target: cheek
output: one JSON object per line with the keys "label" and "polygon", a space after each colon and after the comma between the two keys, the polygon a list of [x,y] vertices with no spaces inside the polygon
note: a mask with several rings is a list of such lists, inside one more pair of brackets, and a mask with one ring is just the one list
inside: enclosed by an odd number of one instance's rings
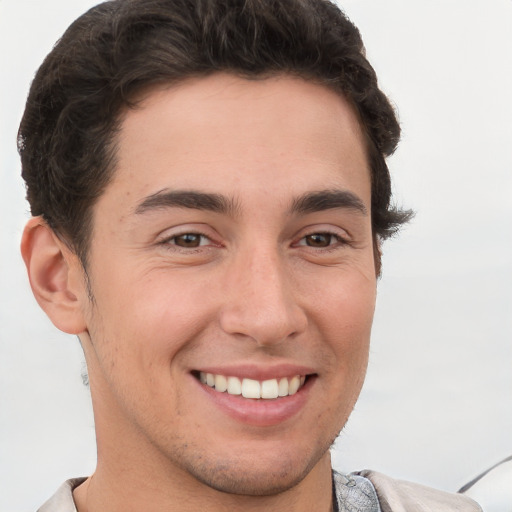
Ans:
{"label": "cheek", "polygon": [[111,356],[114,349],[123,359],[123,364],[133,366],[136,371],[145,372],[152,366],[152,372],[168,372],[170,364],[183,350],[193,344],[210,320],[212,310],[210,297],[205,291],[204,287],[193,286],[188,279],[169,278],[169,272],[153,275],[143,274],[127,283],[124,275],[107,276],[100,290],[95,291],[95,317],[92,321],[98,336],[102,338]]}
{"label": "cheek", "polygon": [[354,350],[360,345],[362,340],[369,341],[370,332],[374,314],[376,297],[376,281],[374,277],[360,274],[346,276],[342,272],[340,276],[334,276],[324,281],[324,288],[317,295],[316,302],[318,306],[316,311],[317,315],[321,317],[324,324],[335,338],[337,333],[342,334],[349,350],[351,344],[355,344]]}
{"label": "cheek", "polygon": [[319,307],[315,314],[322,341],[325,345],[326,354],[330,361],[330,385],[334,386],[341,402],[347,404],[355,402],[363,382],[367,367],[371,330],[374,312],[376,296],[375,280],[359,279],[339,281],[334,280],[324,289],[323,299],[319,302],[325,307]]}

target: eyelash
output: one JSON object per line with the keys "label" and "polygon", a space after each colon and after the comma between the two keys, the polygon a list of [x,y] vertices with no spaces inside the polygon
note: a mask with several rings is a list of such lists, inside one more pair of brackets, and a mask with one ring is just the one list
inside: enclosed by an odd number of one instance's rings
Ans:
{"label": "eyelash", "polygon": [[[215,245],[211,238],[207,235],[203,233],[195,231],[189,231],[191,232],[186,232],[175,234],[160,241],[159,244],[169,249],[176,250],[182,250],[186,251],[193,250],[198,250],[202,248],[206,247],[210,244],[203,244],[202,242],[206,240]],[[186,236],[197,237],[201,238],[198,246],[187,247],[178,245],[175,240]]]}
{"label": "eyelash", "polygon": [[[350,241],[348,239],[341,236],[337,233],[326,231],[319,231],[307,234],[300,238],[299,242],[294,245],[301,246],[316,249],[323,251],[332,251],[344,246],[350,245]],[[307,239],[314,236],[323,237],[329,237],[328,244],[327,246],[321,246],[307,245]],[[334,239],[334,243],[332,243]]]}
{"label": "eyelash", "polygon": [[[204,233],[193,231],[176,234],[170,237],[168,237],[159,242],[159,244],[173,250],[181,250],[185,251],[200,250],[212,245],[219,247],[221,244],[215,244],[209,236]],[[317,249],[325,252],[332,251],[344,246],[350,245],[350,241],[336,233],[325,231],[319,231],[310,233],[309,233],[301,237],[298,242],[293,245],[297,247],[307,247],[313,249]],[[190,247],[178,245],[177,239],[188,236],[193,237],[200,237],[199,245]],[[324,246],[307,245],[307,239],[315,236],[320,237],[329,237],[328,245]],[[209,241],[211,243],[202,243],[205,241]]]}

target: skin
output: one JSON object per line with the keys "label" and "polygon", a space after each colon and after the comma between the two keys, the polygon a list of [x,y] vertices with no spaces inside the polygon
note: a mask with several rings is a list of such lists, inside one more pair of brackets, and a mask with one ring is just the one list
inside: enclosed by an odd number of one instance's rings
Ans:
{"label": "skin", "polygon": [[[348,418],[364,381],[376,292],[376,277],[370,214],[370,176],[363,137],[355,113],[343,98],[321,85],[286,76],[250,81],[222,73],[169,88],[151,89],[137,107],[124,114],[118,140],[118,161],[114,178],[94,207],[92,235],[87,272],[93,301],[89,295],[82,267],[75,254],[38,218],[30,220],[21,245],[36,298],[60,330],[80,335],[88,366],[98,442],[98,465],[95,474],[74,492],[79,512],[101,510],[107,502],[111,511],[144,510],[331,510],[329,447]],[[217,403],[194,375],[201,370],[268,372],[299,368],[311,375],[294,412],[278,422],[259,400],[243,422]],[[185,206],[172,204],[176,191],[223,196],[222,207],[214,211],[197,201]],[[300,208],[298,200],[309,194],[327,198],[328,207]]]}

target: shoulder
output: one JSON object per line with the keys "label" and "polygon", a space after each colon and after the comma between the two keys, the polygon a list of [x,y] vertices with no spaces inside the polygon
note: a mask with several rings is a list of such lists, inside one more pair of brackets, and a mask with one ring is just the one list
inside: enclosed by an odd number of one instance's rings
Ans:
{"label": "shoulder", "polygon": [[368,479],[373,485],[378,497],[382,512],[483,512],[478,504],[464,495],[450,493],[438,490],[415,483],[394,479],[380,473],[368,470],[353,473]]}
{"label": "shoulder", "polygon": [[337,512],[380,512],[378,497],[372,484],[369,479],[353,473],[349,474],[343,474],[333,470],[332,472],[333,492],[334,510]]}
{"label": "shoulder", "polygon": [[83,477],[81,478],[76,478],[65,481],[58,489],[55,494],[40,507],[37,512],[77,512],[73,498],[73,490],[87,479]]}

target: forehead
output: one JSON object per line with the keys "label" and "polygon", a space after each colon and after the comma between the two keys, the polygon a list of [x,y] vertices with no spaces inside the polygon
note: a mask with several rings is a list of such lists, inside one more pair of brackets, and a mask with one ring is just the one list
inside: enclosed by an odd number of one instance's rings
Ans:
{"label": "forehead", "polygon": [[203,78],[190,79],[176,86],[151,89],[141,98],[136,108],[124,113],[118,138],[117,167],[114,178],[107,191],[119,195],[145,197],[165,188],[184,189],[205,189],[209,192],[229,194],[247,187],[255,192],[270,185],[295,189],[298,196],[309,188],[326,189],[343,187],[351,181],[363,179],[369,194],[369,174],[364,136],[353,108],[341,95],[322,85],[286,75],[256,80],[250,80],[222,73]]}

